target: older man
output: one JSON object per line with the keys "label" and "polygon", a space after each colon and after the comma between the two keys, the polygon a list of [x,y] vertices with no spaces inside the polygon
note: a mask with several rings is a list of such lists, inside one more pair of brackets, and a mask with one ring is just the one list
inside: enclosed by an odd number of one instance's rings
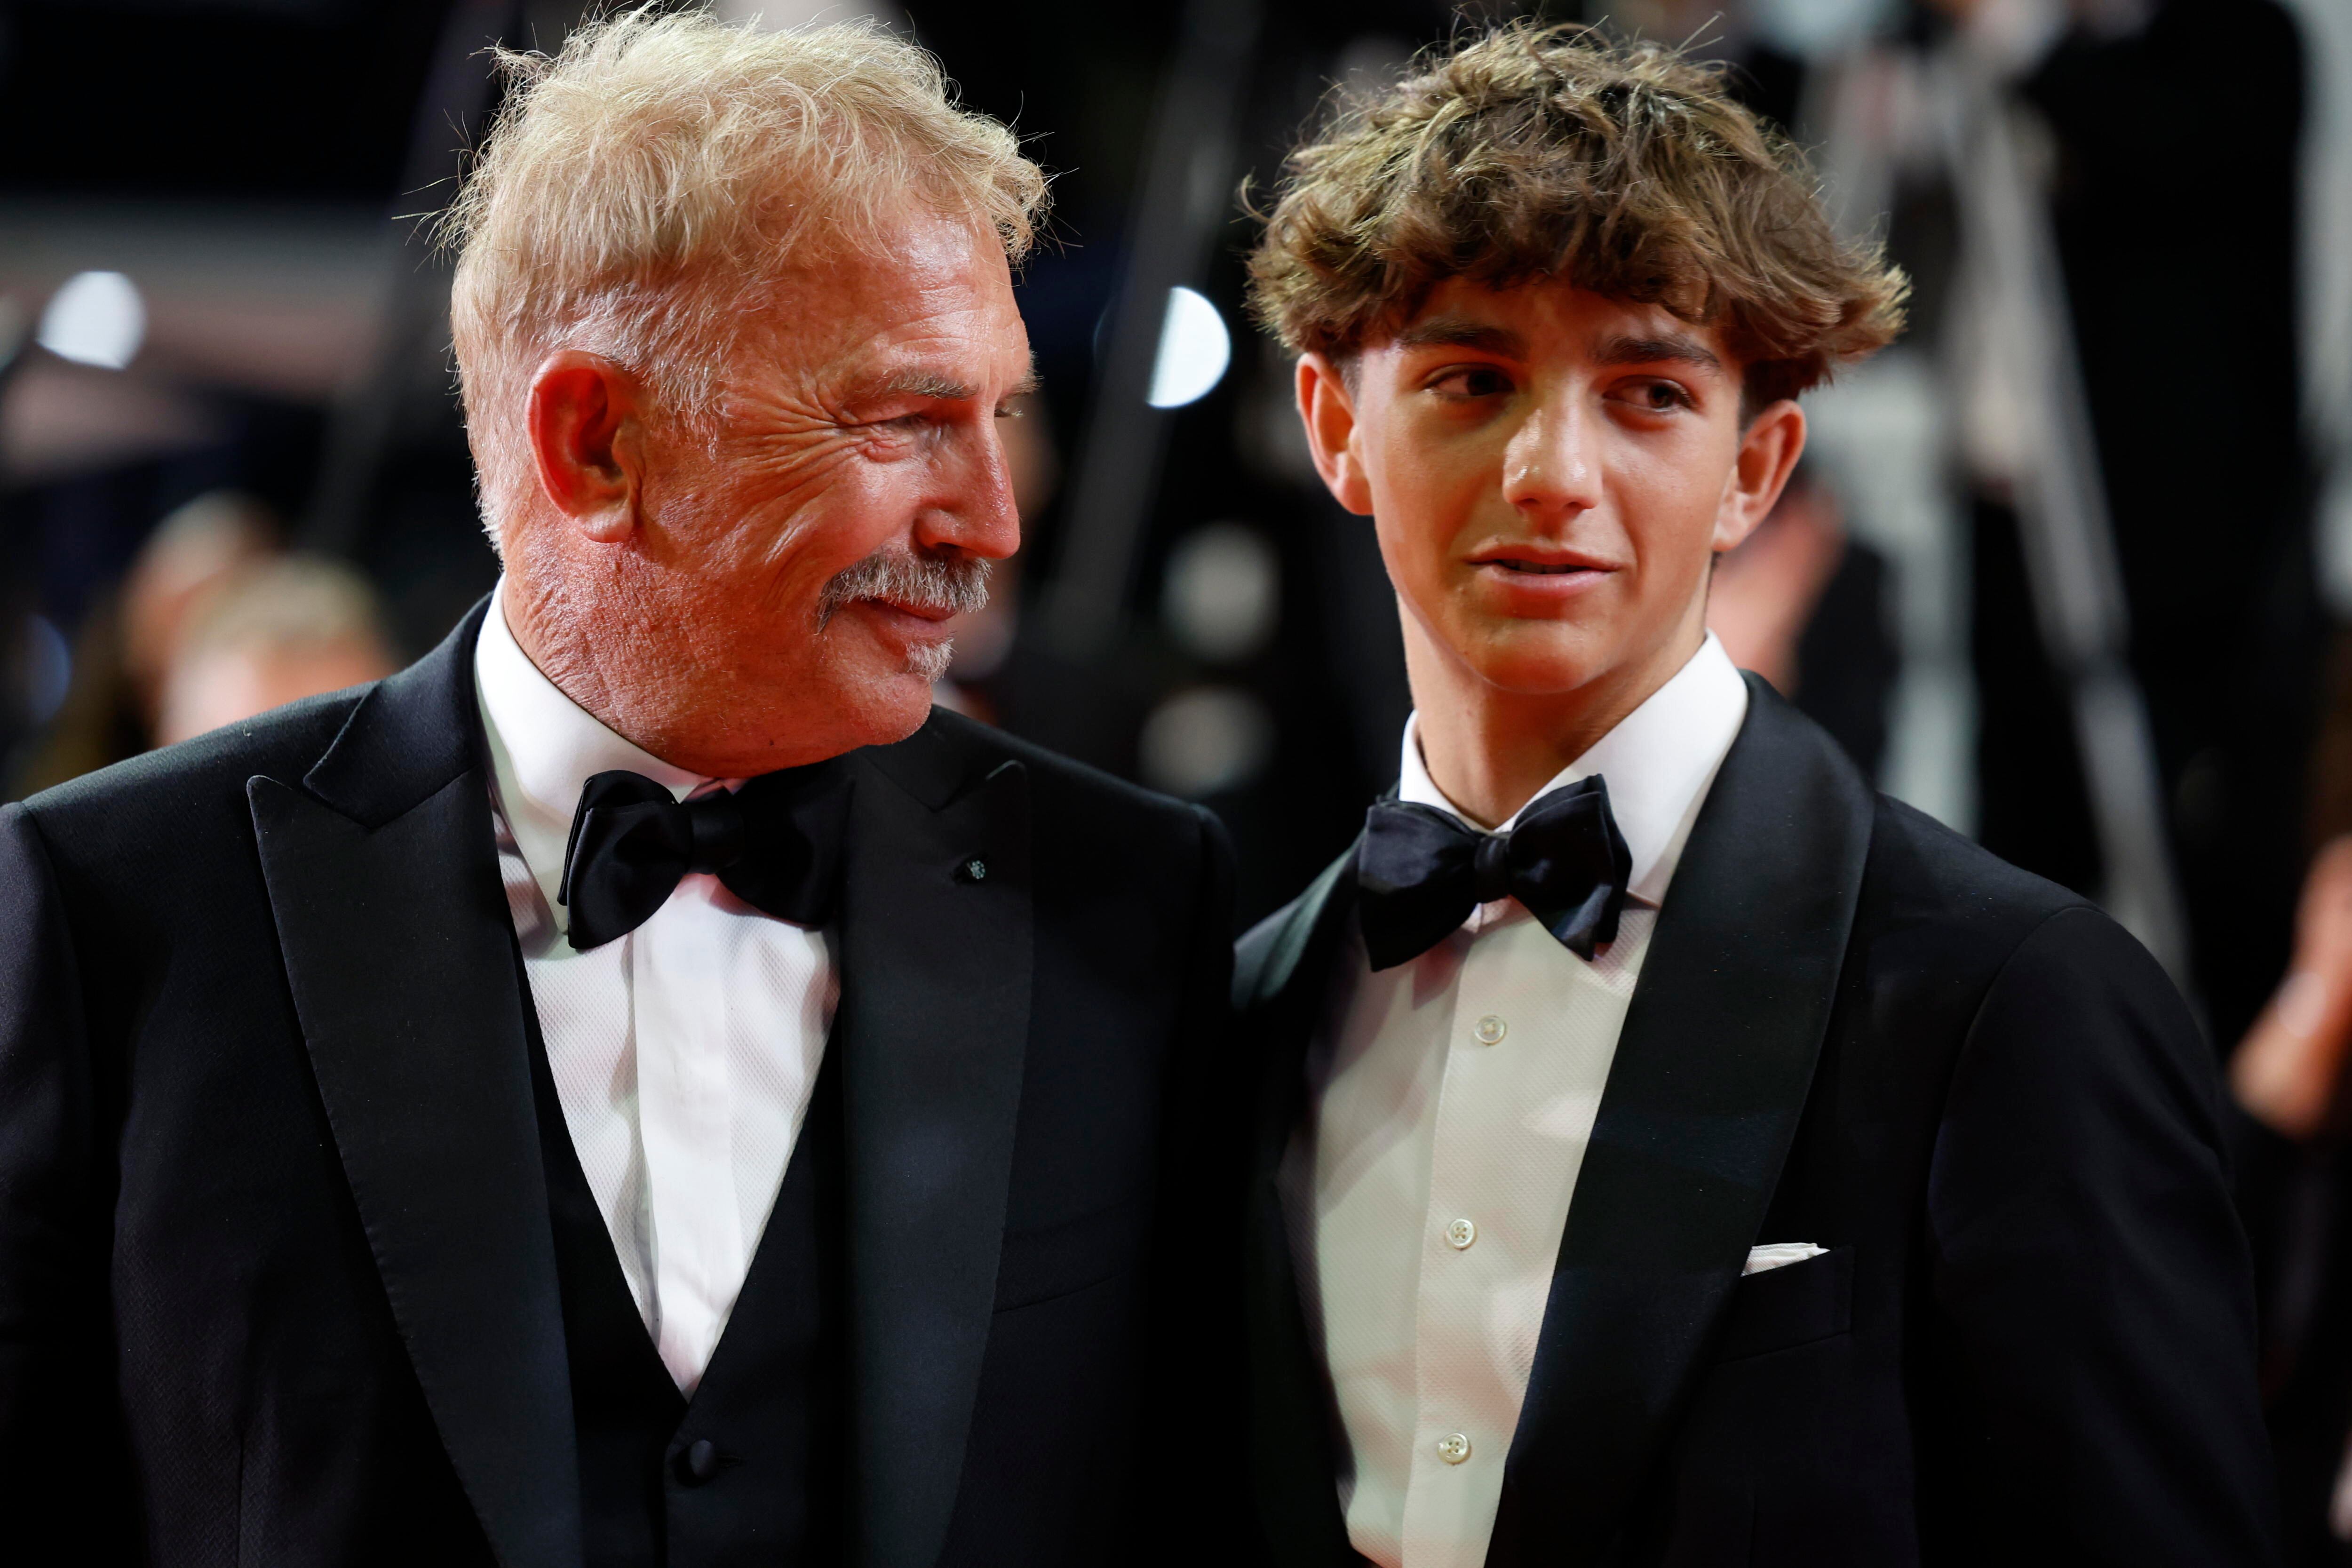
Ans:
{"label": "older man", "polygon": [[87,778],[0,813],[0,1555],[57,1531],[78,1561],[301,1563],[1097,1563],[1152,1556],[1170,1537],[1168,1500],[1140,1495],[1171,1428],[1151,1379],[1185,1371],[1162,1315],[1184,1311],[1174,1149],[1207,1146],[1189,1121],[1228,965],[1225,859],[1210,820],[929,709],[949,623],[1017,541],[997,422],[1029,375],[1009,278],[1044,185],[1003,127],[953,109],[928,57],[867,29],[762,37],[688,16],[631,15],[530,59],[459,205],[454,336],[502,585],[416,667]]}

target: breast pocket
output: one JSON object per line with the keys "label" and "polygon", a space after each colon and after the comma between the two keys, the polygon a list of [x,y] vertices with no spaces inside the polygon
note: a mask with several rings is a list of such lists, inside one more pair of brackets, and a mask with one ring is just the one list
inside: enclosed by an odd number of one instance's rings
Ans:
{"label": "breast pocket", "polygon": [[1840,1246],[1814,1258],[1744,1277],[1734,1286],[1714,1358],[1718,1363],[1747,1359],[1832,1338],[1851,1330],[1853,1247]]}
{"label": "breast pocket", "polygon": [[1084,1289],[1139,1266],[1144,1255],[1151,1215],[1149,1200],[1139,1196],[1066,1221],[1007,1232],[1001,1255],[995,1304],[997,1311],[1039,1303]]}

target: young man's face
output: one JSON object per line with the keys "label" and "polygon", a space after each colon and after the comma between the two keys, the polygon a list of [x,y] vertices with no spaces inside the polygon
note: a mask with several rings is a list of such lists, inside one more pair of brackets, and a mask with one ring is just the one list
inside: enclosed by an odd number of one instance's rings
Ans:
{"label": "young man's face", "polygon": [[1346,383],[1320,355],[1301,361],[1298,394],[1320,469],[1342,505],[1373,517],[1386,565],[1406,610],[1405,631],[1414,662],[1445,660],[1475,680],[1528,698],[1662,683],[1700,644],[1710,558],[1738,543],[1769,509],[1803,445],[1803,415],[1785,401],[1742,420],[1740,372],[1713,331],[1687,324],[1659,307],[1625,303],[1556,282],[1493,289],[1455,279],[1441,285],[1395,339],[1365,349]]}

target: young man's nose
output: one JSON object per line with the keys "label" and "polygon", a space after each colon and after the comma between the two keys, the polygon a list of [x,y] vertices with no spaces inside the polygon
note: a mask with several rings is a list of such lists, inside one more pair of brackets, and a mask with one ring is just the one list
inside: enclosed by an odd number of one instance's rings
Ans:
{"label": "young man's nose", "polygon": [[1547,399],[1535,402],[1506,448],[1503,479],[1505,499],[1522,510],[1546,518],[1571,515],[1600,504],[1601,470],[1594,418],[1573,398]]}

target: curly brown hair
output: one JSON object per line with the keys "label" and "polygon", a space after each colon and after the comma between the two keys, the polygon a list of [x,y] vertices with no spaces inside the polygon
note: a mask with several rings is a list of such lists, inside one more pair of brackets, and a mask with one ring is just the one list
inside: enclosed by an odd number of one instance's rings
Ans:
{"label": "curly brown hair", "polygon": [[1907,282],[1875,245],[1841,240],[1825,215],[1803,154],[1729,94],[1725,71],[1654,44],[1613,42],[1591,28],[1519,23],[1483,31],[1423,55],[1405,79],[1372,95],[1340,100],[1322,131],[1292,154],[1250,265],[1252,312],[1293,352],[1317,351],[1343,362],[1404,326],[1441,279],[1464,276],[1494,287],[1555,278],[1618,300],[1660,305],[1689,323],[1715,325],[1744,370],[1750,407],[1801,393],[1890,342],[1901,329]]}

